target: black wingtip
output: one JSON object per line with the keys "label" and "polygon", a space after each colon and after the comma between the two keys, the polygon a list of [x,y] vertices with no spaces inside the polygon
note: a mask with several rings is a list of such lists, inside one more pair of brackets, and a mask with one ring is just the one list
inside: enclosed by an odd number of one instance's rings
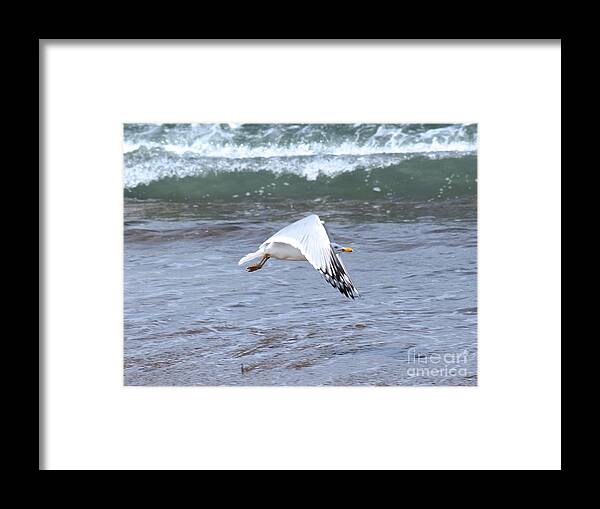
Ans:
{"label": "black wingtip", "polygon": [[331,249],[330,258],[330,262],[327,268],[324,270],[320,268],[318,270],[328,283],[335,288],[347,298],[353,300],[360,295],[359,293],[353,285],[345,271],[340,259],[335,252]]}

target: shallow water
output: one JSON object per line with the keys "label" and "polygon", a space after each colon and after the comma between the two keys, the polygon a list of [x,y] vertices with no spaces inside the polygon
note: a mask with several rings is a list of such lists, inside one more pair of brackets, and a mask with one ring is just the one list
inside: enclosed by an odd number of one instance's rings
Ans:
{"label": "shallow water", "polygon": [[[125,199],[125,267],[124,380],[127,385],[477,385],[477,236],[476,197],[433,202],[310,200],[174,203],[165,201]],[[236,262],[278,229],[310,213],[318,213],[336,242],[353,247],[354,252],[343,255],[348,272],[362,296],[351,301],[326,283],[308,263],[269,260],[262,270],[247,274]]]}

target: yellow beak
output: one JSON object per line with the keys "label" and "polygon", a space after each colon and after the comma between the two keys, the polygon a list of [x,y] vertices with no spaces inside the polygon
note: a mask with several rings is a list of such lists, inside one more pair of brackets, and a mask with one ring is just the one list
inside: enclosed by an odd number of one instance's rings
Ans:
{"label": "yellow beak", "polygon": [[343,247],[341,250],[344,252],[353,252],[353,249],[350,247]]}

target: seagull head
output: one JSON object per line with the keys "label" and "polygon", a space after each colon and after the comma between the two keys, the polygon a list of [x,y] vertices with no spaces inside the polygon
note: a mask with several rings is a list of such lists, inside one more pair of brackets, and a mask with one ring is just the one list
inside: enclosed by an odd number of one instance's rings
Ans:
{"label": "seagull head", "polygon": [[353,249],[350,247],[344,247],[336,243],[333,243],[332,241],[331,245],[333,249],[337,252],[353,252]]}

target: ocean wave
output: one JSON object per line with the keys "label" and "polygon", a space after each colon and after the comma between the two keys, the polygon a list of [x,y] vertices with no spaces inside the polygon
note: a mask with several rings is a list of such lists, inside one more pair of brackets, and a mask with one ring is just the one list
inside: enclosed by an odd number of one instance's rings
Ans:
{"label": "ocean wave", "polygon": [[321,171],[311,180],[301,173],[274,171],[257,165],[255,169],[242,169],[233,171],[228,166],[226,171],[214,170],[183,176],[179,173],[134,186],[125,189],[125,197],[141,199],[157,199],[183,202],[194,201],[227,200],[229,201],[295,199],[334,198],[361,200],[397,199],[421,201],[438,200],[477,196],[477,160],[472,154],[458,157],[430,158],[426,157],[414,157],[385,166],[356,168],[350,171],[327,173]]}
{"label": "ocean wave", "polygon": [[142,184],[148,184],[166,178],[183,178],[217,172],[269,171],[275,173],[291,173],[313,181],[320,175],[333,176],[361,168],[366,169],[389,167],[414,157],[431,159],[452,158],[473,155],[477,149],[477,125],[471,124],[206,124],[125,124],[124,129],[124,188],[130,189]]}

